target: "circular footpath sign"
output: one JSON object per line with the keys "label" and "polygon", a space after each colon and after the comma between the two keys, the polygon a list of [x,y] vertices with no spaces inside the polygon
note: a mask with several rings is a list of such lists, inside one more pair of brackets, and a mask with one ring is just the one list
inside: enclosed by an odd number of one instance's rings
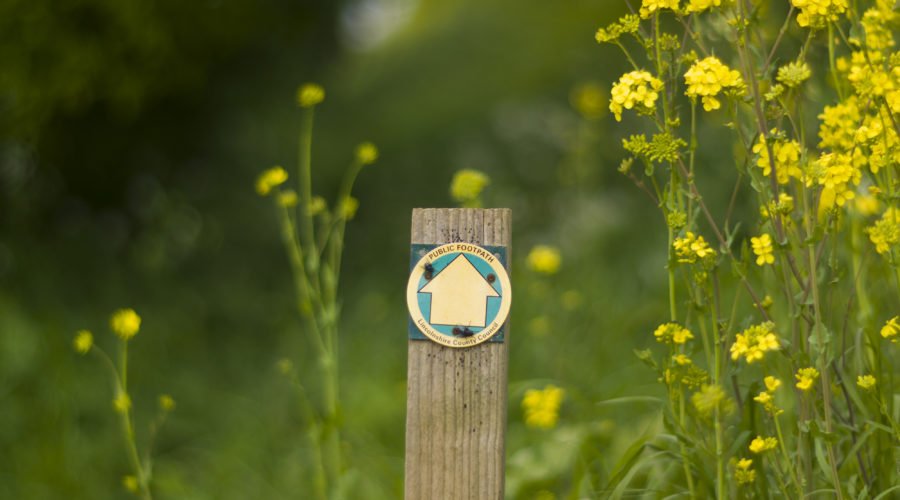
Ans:
{"label": "circular footpath sign", "polygon": [[440,344],[451,347],[469,347],[488,340],[498,332],[505,322],[510,309],[512,293],[509,277],[498,256],[479,246],[468,243],[448,243],[428,251],[413,267],[407,287],[407,302],[412,321],[424,335]]}

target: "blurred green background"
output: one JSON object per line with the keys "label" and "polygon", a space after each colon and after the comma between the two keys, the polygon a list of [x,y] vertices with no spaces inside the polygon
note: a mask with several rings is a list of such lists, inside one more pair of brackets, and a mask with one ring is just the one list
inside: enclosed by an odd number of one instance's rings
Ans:
{"label": "blurred green background", "polygon": [[[354,192],[361,209],[348,226],[342,292],[341,386],[349,461],[360,474],[353,498],[402,497],[406,366],[406,313],[403,292],[407,275],[411,208],[452,206],[447,187],[455,170],[479,168],[493,179],[485,194],[486,205],[513,208],[513,283],[517,291],[512,311],[507,486],[510,498],[532,498],[539,489],[564,494],[596,487],[630,441],[642,434],[653,418],[648,407],[597,405],[606,398],[656,392],[653,377],[630,352],[650,344],[650,332],[667,312],[661,270],[665,262],[665,226],[650,202],[617,171],[624,132],[606,112],[587,117],[573,106],[583,85],[595,81],[604,91],[628,67],[613,45],[597,46],[593,32],[625,13],[619,2],[588,1],[364,0],[333,1],[165,0],[0,0],[0,498],[125,498],[122,477],[130,472],[105,367],[72,351],[73,334],[88,327],[102,348],[117,351],[107,320],[112,310],[131,306],[144,318],[140,334],[131,342],[130,382],[139,442],[145,439],[158,394],[170,393],[178,404],[154,446],[154,490],[157,498],[305,498],[309,460],[296,397],[274,365],[285,356],[307,377],[317,376],[304,339],[271,200],[260,198],[252,187],[258,172],[274,164],[295,165],[300,116],[293,97],[299,84],[314,80],[326,89],[326,99],[317,109],[313,149],[314,191],[331,199],[356,144],[368,139],[380,148],[379,162],[363,170]],[[551,431],[524,427],[520,405],[523,392],[550,383],[567,389],[559,424]],[[546,277],[528,270],[524,257],[536,243],[557,246],[564,258],[560,272]]]}

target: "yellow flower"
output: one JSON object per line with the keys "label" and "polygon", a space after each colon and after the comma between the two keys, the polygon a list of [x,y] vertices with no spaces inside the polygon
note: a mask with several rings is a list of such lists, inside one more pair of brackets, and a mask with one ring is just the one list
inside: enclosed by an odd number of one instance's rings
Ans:
{"label": "yellow flower", "polygon": [[889,252],[892,247],[900,243],[900,211],[892,207],[887,209],[880,219],[872,226],[868,227],[864,230],[868,233],[870,241],[876,246],[876,251],[880,254],[885,254]]}
{"label": "yellow flower", "polygon": [[681,366],[686,365],[688,365],[692,363],[691,359],[689,358],[684,354],[678,354],[673,356],[673,360],[677,364]]}
{"label": "yellow flower", "polygon": [[714,96],[724,89],[731,88],[740,89],[743,85],[739,72],[731,69],[714,56],[710,56],[694,63],[684,75],[687,88],[684,95],[694,98],[701,96],[704,110],[709,111],[720,108],[720,103]]}
{"label": "yellow flower", "polygon": [[678,0],[642,0],[642,4],[639,13],[642,18],[646,19],[648,18],[657,11],[667,8],[674,10],[678,10]]}
{"label": "yellow flower", "polygon": [[293,190],[289,189],[280,193],[278,199],[279,204],[284,207],[293,207],[297,205],[299,200],[297,193]]}
{"label": "yellow flower", "polygon": [[866,217],[876,214],[879,210],[880,204],[877,198],[867,193],[866,195],[855,197],[855,207],[857,211],[861,216]]}
{"label": "yellow flower", "polygon": [[115,399],[113,401],[113,406],[115,410],[120,413],[124,413],[128,411],[131,407],[131,402],[130,398],[127,393],[123,392],[119,392]]}
{"label": "yellow flower", "polygon": [[614,85],[611,91],[611,96],[609,108],[614,114],[617,121],[621,121],[621,116],[623,109],[634,109],[640,114],[652,114],[655,110],[655,103],[658,97],[658,92],[663,86],[662,81],[652,76],[649,72],[641,70],[629,72],[621,77]]}
{"label": "yellow flower", "polygon": [[715,258],[716,252],[708,244],[702,236],[696,236],[691,232],[686,232],[685,236],[681,238],[677,238],[672,244],[679,262],[684,263],[691,263],[710,257]]}
{"label": "yellow flower", "polygon": [[775,324],[771,322],[765,322],[759,325],[754,325],[748,328],[741,333],[736,335],[736,338],[730,349],[732,359],[736,360],[743,356],[748,363],[763,359],[765,352],[779,349],[780,347],[777,337],[772,330]]}
{"label": "yellow flower", "polygon": [[793,61],[779,68],[776,79],[788,87],[797,87],[811,76],[811,71],[809,67],[805,62],[799,61]]}
{"label": "yellow flower", "polygon": [[93,345],[93,336],[91,332],[87,330],[81,330],[77,332],[73,342],[75,350],[79,353],[83,355],[89,352]]}
{"label": "yellow flower", "polygon": [[378,157],[378,150],[374,144],[370,142],[364,142],[357,146],[356,155],[357,160],[363,165],[374,163]]}
{"label": "yellow flower", "polygon": [[128,491],[134,494],[139,494],[139,483],[137,477],[133,475],[127,475],[123,477],[122,484]]}
{"label": "yellow flower", "polygon": [[810,367],[799,369],[797,374],[795,376],[798,380],[796,387],[804,391],[808,391],[812,388],[815,381],[819,377],[819,372],[815,368]]}
{"label": "yellow flower", "polygon": [[824,187],[820,200],[820,208],[831,208],[836,204],[841,207],[849,200],[855,198],[855,190],[851,189],[850,184],[858,185],[861,178],[861,171],[854,165],[850,155],[835,153],[829,153],[821,155],[811,166],[811,174],[806,181],[806,185],[810,186],[815,182]]}
{"label": "yellow flower", "polygon": [[852,96],[833,106],[826,106],[823,111],[817,118],[821,121],[818,134],[821,140],[818,147],[822,149],[830,149],[840,152],[850,152],[857,145],[854,137],[861,122],[861,114],[856,96]]}
{"label": "yellow flower", "polygon": [[598,84],[593,82],[586,82],[579,85],[572,89],[570,96],[570,104],[585,118],[591,120],[601,117],[606,110],[606,97],[604,89]]}
{"label": "yellow flower", "polygon": [[[772,149],[775,160],[776,179],[779,184],[787,184],[791,177],[799,179],[804,175],[800,168],[801,148],[797,141],[780,138],[776,138],[772,144]],[[760,155],[755,164],[763,170],[763,175],[767,177],[771,174],[771,163],[765,137],[761,136],[752,148],[752,153]],[[779,133],[777,129],[772,129],[770,133],[774,136]]]}
{"label": "yellow flower", "polygon": [[161,394],[158,399],[159,405],[162,410],[166,412],[170,411],[174,409],[176,405],[175,401],[170,395],[166,394]]}
{"label": "yellow flower", "polygon": [[452,198],[466,207],[481,207],[480,197],[483,190],[490,182],[490,178],[485,174],[479,171],[472,169],[462,169],[455,173],[451,182],[450,193]]}
{"label": "yellow flower", "polygon": [[120,309],[113,313],[110,319],[110,327],[115,334],[124,340],[128,340],[139,332],[141,321],[140,317],[133,309],[128,308],[124,309]]}
{"label": "yellow flower", "polygon": [[752,461],[751,459],[740,459],[735,466],[735,478],[739,484],[746,484],[754,482],[755,478],[755,470],[751,469]]}
{"label": "yellow flower", "polygon": [[288,177],[288,173],[280,166],[275,166],[262,172],[257,179],[256,184],[256,190],[258,194],[264,196],[269,194],[274,187],[278,186],[286,181]]}
{"label": "yellow flower", "polygon": [[526,392],[522,402],[522,407],[525,413],[525,419],[526,425],[533,427],[550,428],[554,427],[558,419],[559,408],[565,394],[564,390],[551,384],[541,390],[531,389]]}
{"label": "yellow flower", "polygon": [[297,101],[300,106],[306,108],[312,107],[323,101],[325,94],[322,87],[313,83],[306,83],[299,88],[297,92]]}
{"label": "yellow flower", "polygon": [[320,196],[313,196],[308,208],[309,210],[309,214],[313,216],[319,214],[327,209],[327,203],[325,199]]}
{"label": "yellow flower", "polygon": [[717,408],[724,413],[730,413],[733,408],[733,402],[726,398],[725,393],[721,386],[717,385],[707,385],[703,384],[700,391],[694,393],[691,398],[692,403],[702,416],[710,416]]}
{"label": "yellow flower", "polygon": [[857,382],[858,386],[866,390],[868,390],[875,386],[876,380],[874,376],[868,374],[866,375],[862,375],[858,376]]}
{"label": "yellow flower", "polygon": [[900,321],[900,317],[896,316],[886,322],[884,326],[881,328],[880,333],[883,338],[891,338],[893,341],[897,341],[892,337],[896,337],[900,331],[900,323],[897,322]]}
{"label": "yellow flower", "polygon": [[689,330],[676,323],[666,323],[661,325],[655,330],[654,335],[658,342],[681,344],[685,343],[687,339],[693,338],[693,336]]}
{"label": "yellow flower", "polygon": [[714,6],[717,7],[721,5],[722,0],[689,0],[688,4],[686,7],[687,12],[701,12]]}
{"label": "yellow flower", "polygon": [[355,198],[351,196],[347,196],[340,204],[340,212],[343,217],[348,220],[352,219],[355,215],[358,209],[359,205],[359,201]]}
{"label": "yellow flower", "polygon": [[754,397],[754,400],[764,405],[770,404],[772,402],[773,398],[771,394],[765,391],[760,392],[758,396]]}
{"label": "yellow flower", "polygon": [[791,0],[791,4],[800,9],[797,19],[798,24],[803,27],[820,28],[824,28],[828,21],[837,21],[840,14],[846,11],[847,7],[847,0]]}
{"label": "yellow flower", "polygon": [[530,269],[537,272],[550,275],[557,272],[561,264],[561,257],[559,251],[554,247],[543,245],[536,245],[530,252],[527,257],[527,264]]}
{"label": "yellow flower", "polygon": [[769,392],[773,392],[779,388],[781,384],[781,380],[773,376],[766,376],[764,379],[764,383],[766,387]]}
{"label": "yellow flower", "polygon": [[767,264],[774,264],[774,259],[771,235],[765,233],[758,237],[751,237],[751,242],[753,251],[757,256],[756,263],[760,266]]}
{"label": "yellow flower", "polygon": [[753,439],[753,440],[749,446],[750,451],[754,453],[760,453],[774,449],[778,443],[777,439],[773,437],[762,438],[760,435]]}

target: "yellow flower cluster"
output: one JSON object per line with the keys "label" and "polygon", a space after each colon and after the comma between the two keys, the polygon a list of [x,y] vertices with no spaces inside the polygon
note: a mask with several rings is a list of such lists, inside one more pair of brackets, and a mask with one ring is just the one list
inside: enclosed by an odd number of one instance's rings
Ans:
{"label": "yellow flower cluster", "polygon": [[742,355],[749,364],[762,359],[763,359],[765,352],[779,349],[780,345],[776,336],[772,330],[775,324],[771,322],[765,322],[758,325],[754,325],[748,328],[741,333],[736,335],[736,338],[730,349],[731,356],[733,360],[738,360]]}
{"label": "yellow flower cluster", "polygon": [[744,86],[739,72],[731,69],[714,56],[710,56],[694,63],[684,75],[687,88],[685,94],[690,97],[701,97],[704,110],[709,111],[718,109],[721,105],[715,96],[724,89],[739,89]]}
{"label": "yellow flower cluster", "polygon": [[895,25],[898,18],[898,14],[892,10],[891,5],[885,3],[879,6],[868,9],[863,15],[861,23],[864,28],[865,32],[864,42],[855,38],[851,37],[850,42],[857,46],[864,46],[869,50],[883,50],[895,45],[892,33],[889,26]]}
{"label": "yellow flower cluster", "polygon": [[[761,206],[760,209],[761,217],[764,219],[768,219],[772,213],[778,213],[782,215],[790,214],[794,209],[794,198],[786,193],[780,193],[778,197],[778,201],[773,200],[768,203],[768,206]],[[789,222],[789,219],[784,222]]]}
{"label": "yellow flower cluster", "polygon": [[756,262],[757,265],[761,266],[774,263],[774,258],[772,241],[771,237],[768,233],[764,233],[759,237],[751,237],[752,250],[757,257]]}
{"label": "yellow flower cluster", "polygon": [[663,342],[669,344],[684,344],[689,339],[694,338],[690,331],[676,323],[666,323],[661,325],[653,332],[658,342]]}
{"label": "yellow flower cluster", "polygon": [[686,12],[701,12],[712,7],[716,7],[721,6],[723,0],[689,0],[688,4],[686,7]]}
{"label": "yellow flower cluster", "polygon": [[896,316],[886,322],[884,326],[881,328],[880,333],[883,338],[892,340],[892,342],[897,342],[896,338],[899,333],[900,335],[900,317]]}
{"label": "yellow flower cluster", "polygon": [[758,396],[754,397],[754,400],[764,405],[765,409],[770,413],[776,416],[784,411],[777,408],[774,403],[774,393],[781,384],[781,380],[771,376],[766,376],[764,382],[767,389],[766,391],[760,392]]}
{"label": "yellow flower cluster", "polygon": [[325,94],[322,87],[313,83],[307,83],[300,87],[297,92],[297,101],[300,106],[306,108],[312,107],[323,101]]}
{"label": "yellow flower cluster", "polygon": [[91,332],[87,330],[81,330],[77,332],[73,342],[75,350],[79,353],[83,355],[88,353],[91,349],[93,345],[93,336]]}
{"label": "yellow flower cluster", "polygon": [[739,485],[751,483],[755,481],[755,470],[749,468],[752,464],[752,459],[740,459],[735,466],[735,473],[734,475]]}
{"label": "yellow flower cluster", "polygon": [[811,77],[811,71],[809,67],[805,62],[799,61],[793,61],[779,68],[777,73],[776,80],[788,87],[792,88],[800,86],[802,82]]}
{"label": "yellow flower cluster", "polygon": [[811,166],[811,175],[807,178],[806,185],[810,186],[815,182],[823,186],[819,204],[820,210],[830,208],[834,206],[844,206],[847,201],[855,197],[855,191],[851,185],[858,185],[861,179],[861,171],[855,167],[849,156],[837,153],[823,153]]}
{"label": "yellow flower cluster", "polygon": [[800,368],[795,376],[797,379],[796,387],[804,391],[807,391],[811,389],[819,375],[819,371],[812,367]]}
{"label": "yellow flower cluster", "polygon": [[268,195],[272,189],[284,183],[288,178],[288,173],[280,166],[277,165],[262,172],[257,179],[256,184],[256,190],[259,195],[264,196]]}
{"label": "yellow flower cluster", "polygon": [[679,263],[692,263],[710,257],[715,258],[716,254],[715,250],[711,249],[702,236],[696,236],[691,232],[686,232],[684,237],[675,239],[673,246]]}
{"label": "yellow flower cluster", "polygon": [[828,148],[841,152],[850,152],[856,146],[855,135],[861,123],[861,114],[857,99],[854,95],[833,106],[826,106],[823,111],[818,117],[820,124],[818,133],[821,140],[818,147],[823,149]]}
{"label": "yellow flower cluster", "polygon": [[624,109],[636,109],[639,114],[650,114],[654,112],[659,90],[663,87],[662,81],[652,76],[649,72],[641,70],[629,72],[621,77],[614,85],[611,91],[611,96],[609,108],[614,114],[617,121],[621,121],[621,115]]}
{"label": "yellow flower cluster", "polygon": [[530,269],[539,273],[550,275],[557,272],[561,263],[561,257],[559,251],[553,247],[545,245],[535,245],[527,256],[527,264]]}
{"label": "yellow flower cluster", "polygon": [[647,19],[656,12],[666,8],[677,11],[679,0],[643,0],[639,12],[641,18]]}
{"label": "yellow flower cluster", "polygon": [[702,385],[699,391],[694,393],[691,398],[692,403],[700,414],[704,416],[709,416],[717,409],[723,413],[730,413],[733,408],[733,404],[730,400],[726,398],[725,393],[721,386],[717,385]]}
{"label": "yellow flower cluster", "polygon": [[793,5],[801,10],[797,17],[798,24],[803,27],[820,28],[824,28],[827,22],[832,22],[837,20],[839,15],[847,10],[847,0],[790,0]]}
{"label": "yellow flower cluster", "polygon": [[562,388],[549,384],[543,390],[531,389],[526,392],[522,402],[522,407],[525,413],[525,424],[532,427],[549,428],[554,427],[557,422],[559,414],[559,408],[564,396],[565,392]]}
{"label": "yellow flower cluster", "polygon": [[478,207],[481,205],[480,198],[482,191],[490,182],[490,178],[482,172],[472,169],[463,169],[456,172],[453,177],[451,182],[450,193],[453,199],[469,207]]}
{"label": "yellow flower cluster", "polygon": [[876,380],[874,376],[868,374],[866,375],[862,375],[858,376],[857,383],[858,386],[865,390],[868,390],[872,388],[876,385]]}
{"label": "yellow flower cluster", "polygon": [[133,309],[128,308],[115,311],[110,318],[110,327],[115,334],[124,340],[128,340],[139,332],[141,321],[140,317]]}
{"label": "yellow flower cluster", "polygon": [[876,251],[881,254],[889,253],[891,248],[900,242],[900,210],[891,207],[887,209],[879,220],[872,226],[868,227],[864,230],[868,233],[870,241],[876,246]]}
{"label": "yellow flower cluster", "polygon": [[604,90],[599,84],[592,82],[585,82],[574,87],[570,93],[570,103],[585,119],[592,120],[601,117],[605,112],[606,95]]}
{"label": "yellow flower cluster", "polygon": [[750,451],[757,454],[765,452],[773,449],[777,447],[778,443],[777,439],[774,437],[768,437],[764,438],[760,436],[755,437],[749,446]]}
{"label": "yellow flower cluster", "polygon": [[[791,177],[801,179],[803,174],[800,168],[801,148],[798,142],[794,140],[788,140],[781,138],[776,138],[772,144],[772,150],[774,155],[776,176],[778,184],[787,184]],[[752,153],[760,155],[755,164],[763,170],[763,175],[768,177],[771,172],[771,164],[766,139],[761,135],[752,148]],[[771,135],[778,135],[778,130],[772,128]]]}

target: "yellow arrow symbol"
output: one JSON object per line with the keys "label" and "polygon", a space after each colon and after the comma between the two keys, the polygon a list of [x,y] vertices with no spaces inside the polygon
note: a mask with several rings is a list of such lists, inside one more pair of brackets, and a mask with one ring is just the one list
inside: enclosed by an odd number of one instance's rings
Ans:
{"label": "yellow arrow symbol", "polygon": [[465,326],[482,328],[487,325],[487,297],[499,297],[501,296],[463,254],[459,254],[456,258],[429,281],[418,293],[432,293],[429,323],[439,325]]}

